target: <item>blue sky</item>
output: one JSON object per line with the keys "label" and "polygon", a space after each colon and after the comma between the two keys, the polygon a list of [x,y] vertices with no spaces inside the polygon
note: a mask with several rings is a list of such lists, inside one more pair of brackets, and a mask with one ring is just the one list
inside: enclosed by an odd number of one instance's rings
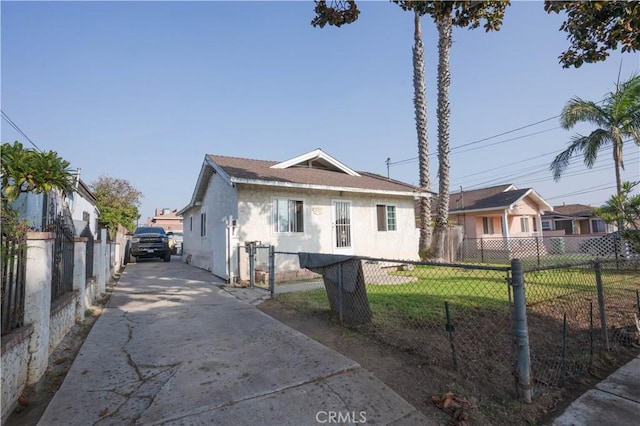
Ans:
{"label": "blue sky", "polygon": [[[387,2],[362,2],[360,19],[349,27],[313,29],[313,4],[309,2],[1,2],[1,108],[42,150],[54,150],[80,170],[82,178],[89,183],[103,175],[127,179],[142,192],[141,221],[152,215],[155,208],[182,208],[189,202],[205,153],[270,160],[285,160],[318,147],[355,169],[387,175],[386,159],[391,157],[390,177],[414,184],[418,181],[417,146],[414,121],[411,54],[413,27],[412,15]],[[452,53],[451,120],[451,188],[468,190],[505,183],[534,188],[554,206],[564,203],[602,204],[614,190],[615,182],[610,150],[601,153],[594,169],[588,170],[578,159],[559,182],[553,181],[548,164],[565,146],[573,132],[560,129],[556,116],[573,95],[597,101],[614,88],[622,58],[622,80],[640,69],[640,55],[614,52],[607,61],[564,70],[556,59],[568,46],[565,34],[558,31],[562,17],[544,13],[542,2],[514,2],[508,10],[500,33],[454,28]],[[430,151],[435,154],[437,141],[436,96],[437,36],[435,25],[426,17],[423,22],[427,74]],[[624,150],[625,180],[640,180],[640,149],[628,143]],[[3,120],[1,132],[2,142],[27,141]],[[433,190],[437,190],[437,157],[431,156]],[[547,121],[498,137],[490,137],[542,121]],[[590,127],[576,127],[577,132],[588,132]]]}

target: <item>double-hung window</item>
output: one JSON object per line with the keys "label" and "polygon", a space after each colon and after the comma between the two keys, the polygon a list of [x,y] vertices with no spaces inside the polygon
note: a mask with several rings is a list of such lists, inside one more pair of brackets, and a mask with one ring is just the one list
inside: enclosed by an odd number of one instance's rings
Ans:
{"label": "double-hung window", "polygon": [[273,199],[272,207],[273,215],[273,232],[280,233],[300,233],[304,232],[304,226],[303,201],[299,200],[279,199]]}
{"label": "double-hung window", "polygon": [[494,234],[493,219],[492,217],[484,217],[482,218],[483,228],[483,234],[487,235],[492,234]]}
{"label": "double-hung window", "polygon": [[520,218],[521,232],[524,233],[528,233],[529,231],[529,218],[527,217],[522,217]]}
{"label": "double-hung window", "polygon": [[377,225],[378,231],[397,231],[396,214],[396,207],[392,205],[380,205],[380,204],[376,206],[377,216]]}

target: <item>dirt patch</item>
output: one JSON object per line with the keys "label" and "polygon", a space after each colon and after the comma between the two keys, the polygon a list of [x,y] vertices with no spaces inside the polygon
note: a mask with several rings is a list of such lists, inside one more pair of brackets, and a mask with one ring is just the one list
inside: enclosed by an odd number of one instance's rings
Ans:
{"label": "dirt patch", "polygon": [[93,326],[104,310],[118,281],[113,281],[106,287],[106,293],[101,299],[97,300],[93,306],[85,312],[85,317],[84,321],[76,323],[64,337],[61,342],[50,355],[46,372],[37,384],[26,387],[19,399],[17,408],[8,418],[4,426],[36,426],[52,398],[60,387],[81,347]]}
{"label": "dirt patch", "polygon": [[[551,388],[538,395],[532,404],[522,404],[514,397],[497,395],[486,388],[487,379],[484,383],[466,379],[447,366],[426,359],[415,351],[399,348],[375,338],[341,326],[328,311],[300,312],[273,299],[258,305],[259,309],[300,332],[358,362],[363,368],[367,369],[430,419],[440,424],[503,425],[534,425],[547,421],[556,416],[576,398],[638,353],[637,349],[622,348],[605,354],[603,362],[597,364],[586,374],[577,379],[567,381],[564,388]],[[442,401],[446,401],[448,392],[452,392],[452,401],[464,401],[465,419],[459,423],[451,418],[456,410],[444,409]],[[490,371],[485,371],[488,379],[492,375]]]}

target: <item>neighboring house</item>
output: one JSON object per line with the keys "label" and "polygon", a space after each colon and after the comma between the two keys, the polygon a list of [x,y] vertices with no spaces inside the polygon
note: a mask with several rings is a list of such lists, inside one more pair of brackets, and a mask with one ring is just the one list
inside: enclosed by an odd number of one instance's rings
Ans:
{"label": "neighboring house", "polygon": [[449,197],[449,221],[462,226],[464,230],[465,239],[496,239],[507,240],[513,237],[530,237],[542,235],[541,217],[544,211],[553,209],[533,188],[517,189],[515,185],[506,184],[482,189],[451,193]]}
{"label": "neighboring house", "polygon": [[153,218],[149,217],[147,219],[146,226],[159,226],[164,228],[166,232],[172,231],[175,232],[183,232],[183,219],[181,215],[179,215],[177,209],[172,210],[168,208],[164,208],[162,209],[156,209],[155,214]]}
{"label": "neighboring house", "polygon": [[613,225],[605,223],[603,219],[595,215],[595,207],[579,204],[572,204],[566,205],[564,204],[560,206],[554,206],[552,211],[546,212],[542,217],[542,229],[545,236],[578,235],[589,235],[594,234],[601,235],[612,232],[617,228]]}
{"label": "neighboring house", "polygon": [[[414,197],[420,195],[414,186],[366,172],[357,172],[319,149],[282,162],[268,161],[212,155],[206,155],[190,203],[179,212],[184,218],[183,260],[231,281],[240,274],[238,254],[244,252],[243,246],[248,242],[257,241],[264,245],[273,245],[277,251],[293,253],[302,252],[348,254],[397,259],[418,260],[418,242],[414,219]],[[276,270],[297,269],[297,257],[291,255],[289,265],[277,261]]]}
{"label": "neighboring house", "polygon": [[62,194],[55,189],[46,194],[22,193],[12,204],[13,208],[21,214],[27,221],[30,227],[35,230],[44,230],[53,220],[56,216],[66,211],[72,220],[75,228],[75,235],[89,236],[89,232],[94,238],[98,238],[98,221],[99,211],[96,206],[96,198],[86,184],[79,177],[76,181],[76,192]]}

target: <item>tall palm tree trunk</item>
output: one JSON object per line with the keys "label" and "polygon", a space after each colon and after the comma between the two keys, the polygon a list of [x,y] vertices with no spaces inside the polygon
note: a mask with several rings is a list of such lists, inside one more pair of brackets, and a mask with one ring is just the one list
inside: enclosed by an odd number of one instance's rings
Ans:
{"label": "tall palm tree trunk", "polygon": [[449,150],[449,131],[450,107],[449,100],[450,76],[450,51],[452,44],[452,22],[450,17],[445,17],[437,21],[438,32],[439,36],[438,47],[439,60],[438,65],[438,106],[437,111],[438,125],[439,191],[436,208],[437,216],[435,222],[435,230],[432,245],[431,258],[436,261],[442,261],[444,256],[445,237],[447,232],[447,228],[449,208],[449,183],[450,173]]}
{"label": "tall palm tree trunk", "polygon": [[[428,149],[426,83],[424,61],[424,50],[421,31],[420,16],[418,12],[414,11],[414,32],[413,65],[414,103],[418,144],[419,170],[419,190],[423,193],[430,191],[429,165]],[[420,220],[419,255],[421,259],[426,259],[428,255],[429,246],[431,238],[431,230],[430,226],[431,216],[431,201],[429,195],[420,197]]]}

